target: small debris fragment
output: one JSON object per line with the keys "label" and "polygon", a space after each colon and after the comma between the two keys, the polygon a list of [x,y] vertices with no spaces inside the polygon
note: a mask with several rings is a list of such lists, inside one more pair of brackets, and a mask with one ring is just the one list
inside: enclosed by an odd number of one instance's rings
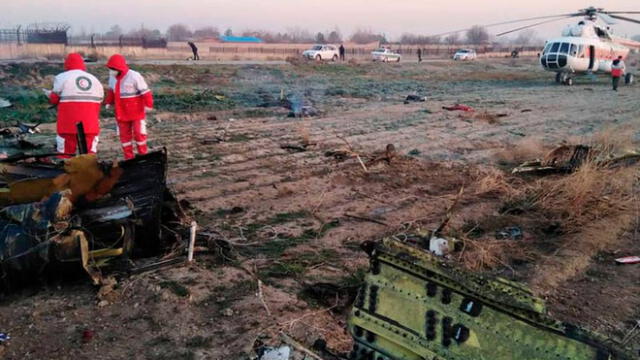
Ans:
{"label": "small debris fragment", "polygon": [[233,316],[234,313],[232,309],[231,308],[227,308],[221,311],[222,315],[227,316],[225,317],[229,317]]}
{"label": "small debris fragment", "polygon": [[259,358],[259,360],[289,360],[291,352],[291,348],[288,346],[282,346],[278,348],[265,348],[263,354]]}
{"label": "small debris fragment", "polygon": [[447,240],[442,238],[434,237],[430,238],[429,251],[433,253],[438,256],[444,256],[449,253],[449,245]]}
{"label": "small debris fragment", "polygon": [[522,229],[519,227],[516,226],[512,227],[507,227],[503,229],[496,231],[495,236],[496,239],[501,240],[518,240],[522,239],[523,235]]}
{"label": "small debris fragment", "polygon": [[95,334],[93,330],[88,329],[84,329],[82,333],[82,340],[85,344],[86,343],[90,342],[93,338]]}
{"label": "small debris fragment", "polygon": [[2,343],[7,341],[11,339],[11,338],[8,334],[4,333],[0,333],[0,343]]}
{"label": "small debris fragment", "polygon": [[281,145],[280,148],[289,152],[290,153],[296,153],[308,151],[307,150],[308,145],[302,145],[284,144],[286,145]]}
{"label": "small debris fragment", "polygon": [[445,110],[450,111],[458,111],[469,112],[473,112],[476,110],[475,109],[469,106],[461,104],[456,104],[453,106],[445,106],[441,107]]}
{"label": "small debris fragment", "polygon": [[7,108],[12,106],[12,103],[7,100],[3,98],[0,98],[0,108]]}
{"label": "small debris fragment", "polygon": [[413,95],[408,95],[404,101],[404,104],[408,104],[411,102],[426,102],[427,98],[423,96]]}
{"label": "small debris fragment", "polygon": [[619,264],[636,264],[640,263],[640,256],[631,256],[627,257],[624,257],[615,259],[616,263]]}

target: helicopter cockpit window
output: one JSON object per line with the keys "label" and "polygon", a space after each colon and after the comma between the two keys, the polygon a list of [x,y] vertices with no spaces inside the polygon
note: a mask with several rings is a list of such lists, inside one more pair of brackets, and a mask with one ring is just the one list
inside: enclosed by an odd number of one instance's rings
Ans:
{"label": "helicopter cockpit window", "polygon": [[569,50],[569,43],[562,43],[561,47],[560,48],[559,53],[567,54]]}
{"label": "helicopter cockpit window", "polygon": [[578,57],[583,58],[585,57],[584,46],[585,45],[579,45],[578,48]]}
{"label": "helicopter cockpit window", "polygon": [[560,44],[561,43],[553,43],[553,44],[550,51],[552,53],[554,53],[558,51]]}
{"label": "helicopter cockpit window", "polygon": [[570,56],[577,56],[578,52],[578,46],[575,44],[570,44],[570,48],[569,53]]}
{"label": "helicopter cockpit window", "polygon": [[547,43],[543,51],[543,55],[548,53],[552,45],[552,43],[548,43],[548,45]]}

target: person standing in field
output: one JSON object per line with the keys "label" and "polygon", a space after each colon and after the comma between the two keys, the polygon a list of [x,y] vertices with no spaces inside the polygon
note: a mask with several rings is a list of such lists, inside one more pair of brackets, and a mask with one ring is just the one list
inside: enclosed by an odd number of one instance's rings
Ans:
{"label": "person standing in field", "polygon": [[418,62],[421,63],[422,61],[422,49],[420,48],[418,48],[417,53],[418,58]]}
{"label": "person standing in field", "polygon": [[339,48],[339,53],[340,59],[341,61],[345,61],[345,49],[342,43]]}
{"label": "person standing in field", "polygon": [[141,74],[129,68],[124,57],[119,54],[112,55],[106,65],[109,69],[109,88],[105,104],[114,106],[117,127],[125,159],[134,159],[134,151],[133,147],[134,141],[140,156],[148,153],[146,121],[146,112],[153,110],[153,98],[152,93]]}
{"label": "person standing in field", "polygon": [[622,59],[622,56],[620,56],[615,60],[614,60],[611,67],[611,71],[613,90],[616,91],[618,90],[619,83],[622,76],[624,76],[625,69],[625,65]]}
{"label": "person standing in field", "polygon": [[198,54],[198,49],[195,43],[191,41],[189,41],[188,44],[190,47],[192,51],[193,55],[193,60],[200,60],[200,58]]}
{"label": "person standing in field", "polygon": [[81,55],[76,53],[70,53],[65,60],[64,67],[65,71],[54,78],[53,90],[44,90],[51,104],[57,105],[57,125],[56,149],[60,158],[69,158],[75,154],[78,142],[77,124],[82,122],[88,153],[97,153],[100,129],[99,120],[100,107],[104,97],[104,90],[99,80],[94,76],[86,71],[86,66]]}

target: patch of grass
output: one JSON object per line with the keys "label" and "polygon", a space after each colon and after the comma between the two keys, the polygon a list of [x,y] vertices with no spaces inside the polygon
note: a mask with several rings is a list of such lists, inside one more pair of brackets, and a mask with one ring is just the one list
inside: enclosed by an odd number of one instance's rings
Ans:
{"label": "patch of grass", "polygon": [[209,336],[208,337],[200,336],[196,336],[187,340],[185,345],[189,348],[207,348],[211,346],[211,343],[213,339],[213,337]]}
{"label": "patch of grass", "polygon": [[269,258],[279,258],[288,249],[308,242],[321,237],[331,229],[340,225],[338,219],[320,226],[320,229],[314,229],[310,228],[306,229],[298,236],[285,236],[256,246],[252,248],[252,252],[263,255]]}
{"label": "patch of grass", "polygon": [[179,113],[188,113],[200,111],[204,111],[227,110],[235,107],[235,103],[223,94],[219,94],[207,89],[203,91],[187,90],[183,90],[179,92],[171,92],[159,91],[154,94],[154,103],[156,108],[161,111],[167,111]]}
{"label": "patch of grass", "polygon": [[190,293],[189,289],[177,282],[172,280],[168,280],[170,281],[163,281],[158,285],[162,288],[168,289],[176,295],[180,297],[187,297],[191,294]]}
{"label": "patch of grass", "polygon": [[199,304],[209,303],[207,304],[216,304],[221,310],[230,307],[235,302],[253,293],[256,289],[256,282],[252,280],[242,280],[227,286],[223,285],[215,287],[210,296]]}
{"label": "patch of grass", "polygon": [[44,123],[56,121],[56,111],[51,109],[46,97],[41,93],[36,90],[30,89],[23,87],[0,87],[0,97],[4,98],[11,102],[13,106],[9,108],[0,109],[0,122],[6,124],[14,124],[18,121],[29,123],[43,122]]}
{"label": "patch of grass", "polygon": [[166,336],[160,336],[152,339],[146,342],[145,345],[149,347],[154,347],[162,345],[167,345],[172,343],[172,339]]}
{"label": "patch of grass", "polygon": [[251,140],[252,138],[245,134],[232,134],[228,139],[227,141],[230,142],[246,142]]}

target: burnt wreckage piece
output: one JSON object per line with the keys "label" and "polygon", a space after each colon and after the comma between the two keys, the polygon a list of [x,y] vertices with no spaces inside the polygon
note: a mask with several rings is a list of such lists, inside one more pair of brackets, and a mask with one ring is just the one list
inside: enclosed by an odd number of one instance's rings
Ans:
{"label": "burnt wreckage piece", "polygon": [[[107,195],[94,202],[89,202],[82,199],[69,208],[71,212],[63,221],[59,221],[59,213],[65,208],[63,196],[58,192],[41,202],[7,206],[0,210],[0,291],[7,291],[53,273],[59,274],[68,271],[78,272],[78,263],[82,264],[97,284],[99,275],[95,269],[131,256],[153,254],[165,247],[161,231],[162,220],[175,220],[175,214],[167,209],[166,200],[176,201],[166,186],[167,162],[166,152],[160,151],[118,163],[123,172]],[[56,177],[64,172],[61,167],[43,164],[14,163],[3,166],[4,174],[13,180],[28,179],[44,179]]]}
{"label": "burnt wreckage piece", "polygon": [[385,239],[380,242],[362,244],[370,257],[371,266],[352,308],[348,322],[348,329],[354,339],[354,346],[349,358],[355,360],[421,360],[425,359],[450,360],[489,359],[493,360],[562,359],[568,360],[635,359],[633,355],[621,345],[600,335],[554,319],[547,315],[543,301],[535,296],[522,284],[491,276],[483,276],[460,269],[455,265],[420,248],[394,239]]}

